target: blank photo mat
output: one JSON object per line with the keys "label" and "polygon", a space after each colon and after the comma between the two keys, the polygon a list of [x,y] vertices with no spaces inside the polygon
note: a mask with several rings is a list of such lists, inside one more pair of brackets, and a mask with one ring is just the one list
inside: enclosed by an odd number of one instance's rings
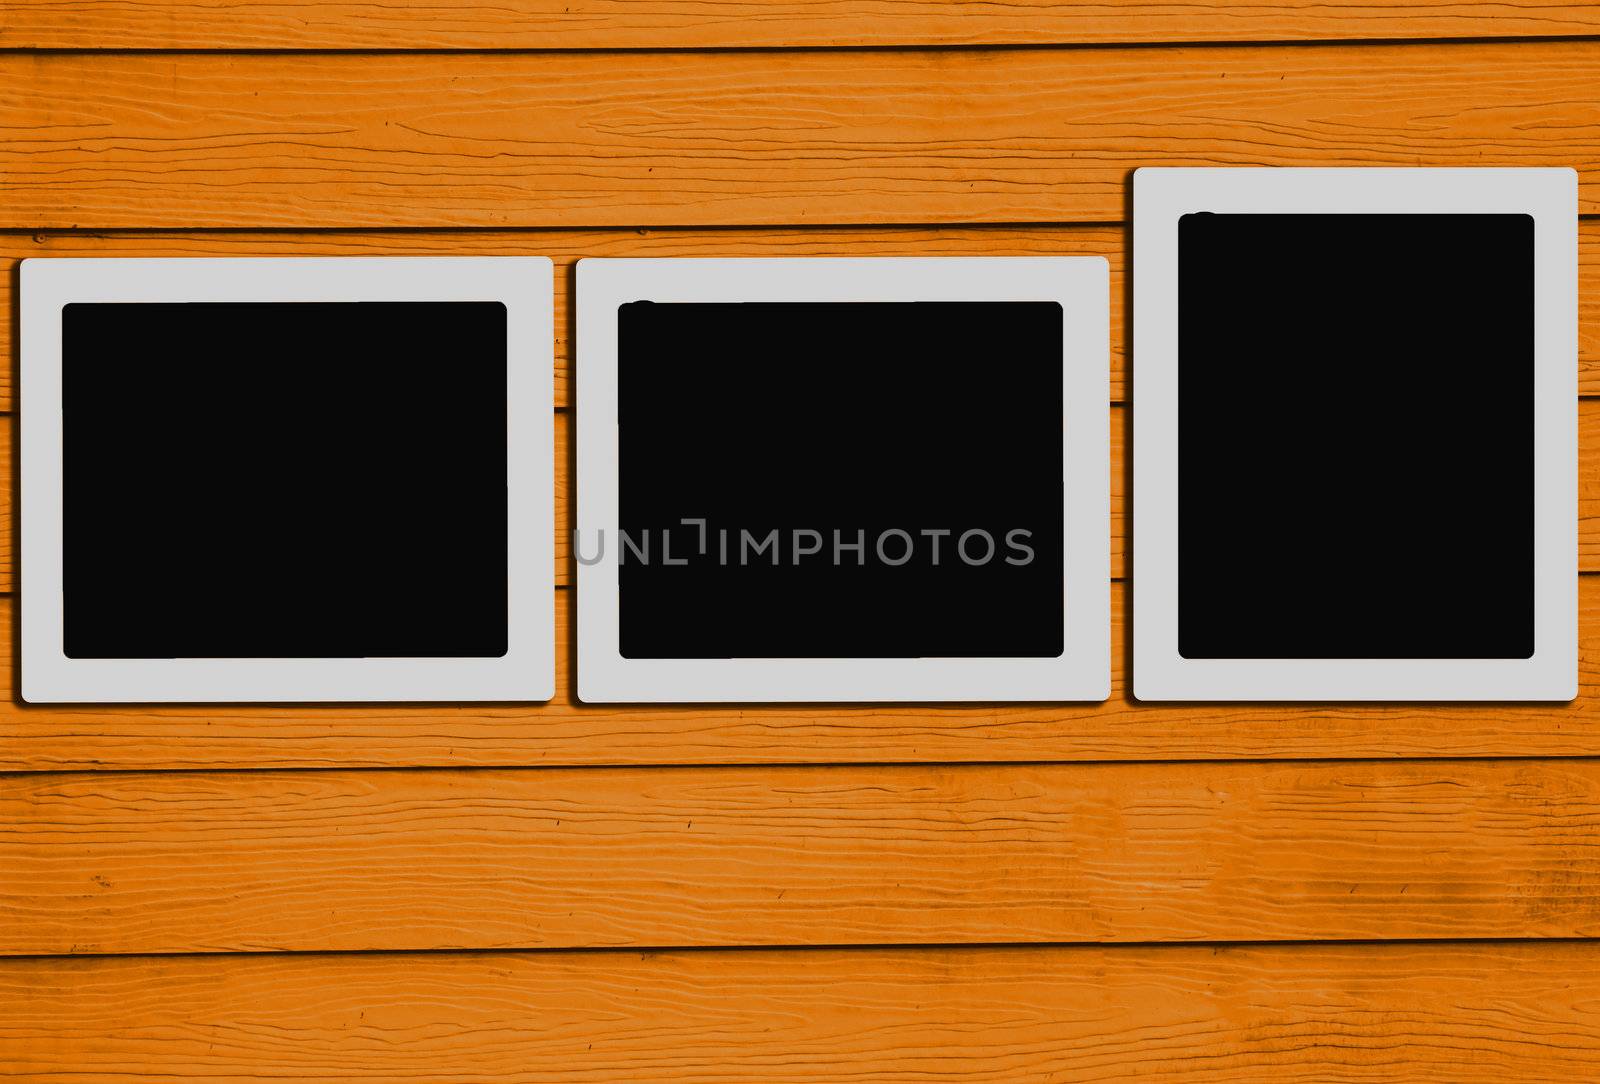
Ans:
{"label": "blank photo mat", "polygon": [[1534,648],[1534,234],[1528,214],[1193,214],[1179,222],[1178,620],[1180,653],[1186,658],[1529,658]]}
{"label": "blank photo mat", "polygon": [[63,311],[63,581],[65,652],[71,658],[499,657],[508,646],[506,455],[506,309],[500,302],[70,303]]}
{"label": "blank photo mat", "polygon": [[[685,565],[622,558],[620,572],[621,653],[628,658],[891,657],[1058,657],[1064,650],[1062,412],[1063,310],[1058,302],[638,303],[619,308],[619,505],[624,535],[674,547]],[[751,546],[775,533],[772,548],[753,555]]]}

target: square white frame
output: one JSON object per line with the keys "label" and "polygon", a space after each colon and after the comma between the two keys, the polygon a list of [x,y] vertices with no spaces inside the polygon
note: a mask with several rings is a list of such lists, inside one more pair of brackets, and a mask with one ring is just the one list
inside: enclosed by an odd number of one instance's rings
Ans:
{"label": "square white frame", "polygon": [[[548,258],[365,257],[361,258],[27,259],[21,266],[21,696],[30,703],[545,701],[554,695],[553,526],[554,513],[552,264]],[[260,659],[256,658],[73,659],[63,653],[62,392],[62,308],[69,303],[280,302],[360,302],[368,301],[500,301],[507,312],[508,651],[499,658]]]}
{"label": "square white frame", "polygon": [[[1577,178],[1574,170],[1552,168],[1149,168],[1134,175],[1134,472],[1133,689],[1139,701],[1567,701],[1577,696],[1577,320]],[[1535,316],[1535,651],[1529,659],[1185,659],[1178,651],[1178,235],[1181,216],[1198,211],[1239,214],[1528,214],[1534,221]]]}
{"label": "square white frame", "polygon": [[[600,560],[577,567],[578,698],[586,702],[798,702],[1099,701],[1109,696],[1109,270],[1103,257],[872,258],[584,259],[577,269],[577,553],[590,554],[601,535],[611,541]],[[628,659],[621,656],[618,571],[618,307],[644,299],[667,303],[788,302],[1055,301],[1063,308],[1065,650],[1058,658],[842,658]]]}

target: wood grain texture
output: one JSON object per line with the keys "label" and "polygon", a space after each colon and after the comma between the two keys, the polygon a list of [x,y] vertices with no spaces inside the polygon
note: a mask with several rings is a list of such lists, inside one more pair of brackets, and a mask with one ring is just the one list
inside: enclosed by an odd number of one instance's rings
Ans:
{"label": "wood grain texture", "polygon": [[1529,944],[864,950],[860,951],[207,957],[0,961],[0,1059],[17,1079],[42,1084],[122,1084],[127,1081],[253,1084],[265,1078],[320,1084],[519,1084],[610,1081],[924,1084],[935,1079],[1021,1084],[1123,1080],[1487,1084],[1582,1081],[1600,1077],[1600,947],[1590,942]]}
{"label": "wood grain texture", "polygon": [[557,692],[551,704],[315,707],[268,705],[29,706],[15,701],[11,603],[0,597],[0,771],[205,768],[844,763],[848,762],[1101,761],[1436,757],[1600,756],[1600,577],[1580,577],[1580,697],[1570,705],[1138,704],[1127,694],[1126,585],[1112,585],[1112,697],[1103,704],[837,705],[803,707],[582,705],[572,701],[571,592],[557,592]]}
{"label": "wood grain texture", "polygon": [[477,54],[466,65],[425,55],[12,53],[0,57],[0,128],[15,134],[0,146],[0,171],[6,181],[0,228],[607,226],[1112,221],[1124,218],[1130,169],[1147,165],[1546,165],[1578,168],[1582,211],[1600,211],[1600,41],[1372,46],[963,51]]}
{"label": "wood grain texture", "polygon": [[51,774],[0,779],[0,951],[19,954],[1125,941],[1557,937],[1600,936],[1600,760],[1518,761],[921,766]]}
{"label": "wood grain texture", "polygon": [[[1600,400],[1583,400],[1579,402],[1578,568],[1583,572],[1600,572]],[[1110,407],[1110,570],[1115,580],[1125,576],[1128,551],[1128,514],[1125,507],[1129,480],[1126,453],[1130,439],[1130,414],[1121,404]],[[559,411],[555,415],[555,584],[565,588],[573,582],[571,559],[571,500],[574,464],[571,442],[571,412]],[[13,429],[10,417],[0,414],[0,592],[14,591],[11,510],[13,506],[13,473],[10,466]]]}
{"label": "wood grain texture", "polygon": [[[1125,229],[1120,226],[1040,226],[1025,227],[700,229],[667,230],[300,233],[254,232],[190,233],[0,233],[0,312],[11,308],[15,262],[28,257],[92,257],[454,255],[494,256],[543,255],[555,260],[555,395],[557,406],[571,406],[572,264],[582,257],[833,256],[988,256],[1095,255],[1109,260],[1111,283],[1111,400],[1125,400],[1127,364],[1124,321],[1132,302],[1126,277]],[[1579,319],[1580,394],[1600,396],[1600,220],[1580,222]],[[10,366],[0,366],[0,410],[12,408]],[[0,321],[0,359],[11,355],[10,322]]]}
{"label": "wood grain texture", "polygon": [[[540,255],[554,259],[555,397],[557,406],[571,406],[573,264],[583,257],[842,256],[1006,256],[1075,255],[1100,256],[1109,260],[1112,296],[1120,301],[1111,307],[1111,399],[1119,402],[1125,396],[1124,299],[1125,230],[1119,226],[1043,226],[1023,227],[706,229],[405,232],[37,233],[0,233],[0,307],[10,309],[17,261],[30,257],[420,256],[431,255],[490,256]],[[1584,269],[1585,296],[1600,311],[1600,258]],[[0,365],[0,411],[11,408],[10,367]],[[0,359],[11,355],[9,322],[0,321]],[[1600,332],[1592,349],[1596,390],[1600,392]],[[1585,239],[1600,246],[1600,222],[1594,222]],[[978,360],[974,359],[974,379],[981,379]]]}
{"label": "wood grain texture", "polygon": [[[571,702],[570,590],[558,592],[559,693],[551,705],[26,708],[14,701],[13,600],[0,598],[0,771],[0,877],[0,955],[0,976],[0,1066],[29,1081],[851,1081],[983,1080],[1572,1081],[1600,1078],[1600,576],[1580,577],[1582,697],[1573,705],[1136,705],[1126,697],[1126,584],[1114,586],[1115,693],[1106,705],[586,707]],[[1600,40],[1178,48],[1031,48],[1083,42],[1595,35],[1600,9],[1532,0],[1434,5],[1363,0],[1332,7],[1271,0],[988,5],[964,0],[574,0],[383,0],[14,0],[0,17],[0,49],[652,49],[643,53],[0,54],[0,230],[0,271],[23,255],[542,253],[558,259],[557,397],[569,407],[570,261],[584,255],[1099,253],[1113,262],[1113,400],[1123,398],[1127,171],[1142,164],[1569,165],[1579,169],[1581,209],[1600,214]],[[1581,392],[1600,395],[1600,221],[1581,227]],[[1581,406],[1582,566],[1600,570],[1600,403]],[[661,47],[994,44],[1025,48],[910,51],[663,53]],[[1125,409],[1113,408],[1114,548],[1122,561]],[[456,952],[467,948],[813,945],[781,950]],[[557,470],[557,583],[566,583],[570,469]],[[1140,944],[996,947],[993,942],[1262,941],[1251,947]],[[0,322],[0,410],[11,404],[11,322]],[[0,521],[0,592],[11,587],[10,523]],[[557,465],[570,468],[570,415],[557,416]],[[0,518],[10,514],[10,465],[0,463]]]}
{"label": "wood grain texture", "polygon": [[[1585,400],[1579,403],[1580,441],[1579,480],[1579,566],[1582,573],[1600,572],[1600,400]],[[1112,578],[1121,579],[1126,575],[1128,546],[1126,495],[1130,479],[1126,452],[1130,436],[1128,411],[1120,405],[1112,406],[1110,420],[1110,554]],[[572,478],[575,467],[571,449],[572,416],[565,411],[557,411],[554,424],[555,500],[554,581],[559,587],[572,584],[571,538]],[[12,516],[15,480],[12,468],[13,426],[11,417],[0,414],[0,594],[15,590]]]}
{"label": "wood grain texture", "polygon": [[[1580,444],[1579,477],[1579,567],[1584,573],[1600,571],[1600,400],[1584,400],[1579,402]],[[1113,579],[1125,576],[1129,526],[1126,511],[1126,494],[1130,480],[1126,451],[1130,437],[1130,413],[1120,405],[1110,407],[1110,558]],[[570,436],[574,418],[564,410],[556,412],[554,430],[555,492],[555,584],[566,587],[572,583],[571,540],[572,476],[575,469]],[[0,593],[14,590],[11,522],[13,477],[10,467],[12,419],[0,414]]]}
{"label": "wood grain texture", "polygon": [[[706,251],[827,255],[856,251],[854,237],[866,238],[865,250],[881,254],[1070,254],[1110,256],[1114,297],[1122,291],[1123,273],[1120,229],[1083,228],[1054,230],[1019,228],[887,231],[813,230],[775,231],[754,238],[744,231],[549,232],[540,234],[314,235],[273,239],[275,235],[201,234],[95,236],[86,234],[0,235],[0,282],[0,305],[11,300],[15,263],[31,254],[59,256],[365,254],[549,254],[549,246],[528,245],[529,236],[548,238],[566,248],[557,258],[556,327],[556,396],[559,405],[569,404],[570,325],[573,262],[581,255],[690,255]],[[1580,570],[1600,572],[1600,402],[1580,402]],[[1128,413],[1113,407],[1110,425],[1111,559],[1114,578],[1125,575],[1128,526],[1126,519]],[[555,583],[570,584],[571,416],[558,411],[555,427],[556,501]],[[11,420],[0,414],[0,592],[13,591]],[[1113,305],[1112,395],[1115,400],[1124,393],[1123,305]],[[1589,261],[1594,273],[1583,276],[1585,303],[1600,308],[1600,261]],[[1600,389],[1600,354],[1580,359],[1580,369]],[[1585,223],[1585,238],[1600,244],[1600,222]],[[12,348],[8,335],[0,332],[0,358]],[[10,406],[9,397],[0,399],[0,410]]]}
{"label": "wood grain texture", "polygon": [[1577,35],[1600,33],[1600,14],[1594,6],[1522,0],[1446,4],[1365,0],[1335,6],[1279,0],[1198,0],[1177,4],[1116,0],[1087,5],[1020,0],[1001,5],[963,0],[825,0],[816,4],[790,0],[578,0],[517,0],[493,5],[482,0],[391,0],[380,5],[304,0],[240,3],[215,0],[8,0],[0,47],[68,49],[257,49],[468,50],[894,46],[1446,38]]}

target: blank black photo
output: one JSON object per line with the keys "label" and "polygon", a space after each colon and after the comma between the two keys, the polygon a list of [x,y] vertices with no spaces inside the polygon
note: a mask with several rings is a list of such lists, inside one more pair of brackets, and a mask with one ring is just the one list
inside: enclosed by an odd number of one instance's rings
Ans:
{"label": "blank black photo", "polygon": [[260,658],[499,657],[507,651],[506,309],[500,302],[331,303],[68,304],[63,312],[64,648],[71,658]]}
{"label": "blank black photo", "polygon": [[662,303],[639,301],[619,307],[619,513],[625,549],[619,573],[621,655],[627,658],[796,658],[1059,657],[1063,651],[1063,314],[1056,302]]}
{"label": "blank black photo", "polygon": [[1533,655],[1535,619],[1534,362],[1534,233],[1532,217],[1519,214],[1188,214],[1179,223],[1178,652],[1189,659],[1524,659]]}

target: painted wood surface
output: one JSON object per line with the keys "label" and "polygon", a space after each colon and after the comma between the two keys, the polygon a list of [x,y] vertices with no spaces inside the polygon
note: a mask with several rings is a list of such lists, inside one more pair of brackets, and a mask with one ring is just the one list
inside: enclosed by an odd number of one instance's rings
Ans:
{"label": "painted wood surface", "polygon": [[1329,5],[1281,0],[1195,0],[1174,4],[1126,0],[1077,5],[1025,0],[1002,4],[957,0],[824,0],[817,2],[742,0],[511,0],[493,5],[482,0],[391,0],[380,5],[311,0],[239,3],[222,0],[10,0],[0,32],[0,48],[225,50],[230,49],[492,50],[822,47],[1272,41],[1590,35],[1600,32],[1600,15],[1592,5],[1524,0],[1448,3],[1378,0]]}
{"label": "painted wood surface", "polygon": [[[0,770],[331,768],[416,766],[629,765],[1113,761],[1346,758],[1600,756],[1600,577],[1580,576],[1580,697],[1571,704],[1139,704],[1127,692],[1127,585],[1112,585],[1113,682],[1110,699],[1101,704],[891,705],[582,705],[571,697],[571,592],[557,591],[557,692],[546,705],[315,706],[273,705],[29,706],[14,700],[14,670],[0,667],[7,695],[0,702]],[[0,598],[0,637],[10,637],[13,626],[8,600]]]}
{"label": "painted wood surface", "polygon": [[1025,1084],[1126,1080],[1488,1084],[1584,1081],[1600,1076],[1600,949],[1593,941],[1519,944],[750,951],[424,955],[284,955],[0,961],[0,1060],[21,1079],[44,1084],[123,1084],[127,1081],[255,1084],[263,1079],[372,1084],[560,1084],[760,1081],[772,1084],[926,1084],[930,1079]]}
{"label": "painted wood surface", "polygon": [[1151,165],[1560,166],[1579,170],[1581,210],[1600,212],[1600,41],[1370,46],[941,51],[473,54],[469,63],[433,55],[12,53],[0,55],[0,130],[27,134],[0,142],[1,228],[438,227],[1027,223],[1124,219],[1130,170]]}
{"label": "painted wood surface", "polygon": [[[1127,354],[1124,321],[1132,306],[1125,289],[1126,226],[1030,226],[950,227],[500,231],[103,233],[86,232],[0,233],[0,307],[11,307],[15,261],[30,257],[220,257],[239,256],[542,255],[555,261],[555,399],[557,406],[575,406],[571,390],[573,286],[572,265],[581,257],[872,256],[996,256],[1085,255],[1106,257],[1111,267],[1111,400],[1127,399]],[[1600,219],[1580,222],[1579,308],[1579,394],[1600,396]],[[0,411],[13,408],[10,367],[0,367]],[[9,323],[0,320],[0,357],[11,351]],[[974,378],[982,370],[974,359]]]}
{"label": "painted wood surface", "polygon": [[[557,696],[548,705],[316,706],[45,706],[20,704],[11,693],[0,704],[0,770],[128,768],[863,762],[1008,760],[1015,761],[1412,756],[1593,755],[1600,751],[1595,725],[1600,626],[1600,578],[1580,577],[1580,698],[1571,705],[1139,705],[1128,695],[1124,588],[1113,590],[1113,696],[1099,705],[895,706],[615,706],[579,704],[573,700],[569,593],[557,593]],[[1581,564],[1592,571],[1600,557],[1600,400],[1581,402]],[[557,583],[569,583],[569,413],[557,412]],[[1123,518],[1125,411],[1113,407],[1113,570],[1120,575],[1127,536]],[[0,618],[0,683],[14,691],[13,620]],[[9,531],[0,534],[0,576],[9,576]],[[9,475],[0,484],[0,521],[9,519]],[[0,416],[0,436],[8,435],[10,420]],[[10,613],[9,600],[0,599],[0,615]]]}
{"label": "painted wood surface", "polygon": [[[1579,569],[1585,573],[1600,572],[1600,400],[1583,399],[1579,404],[1580,461],[1579,480]],[[1116,404],[1110,410],[1110,557],[1112,578],[1121,580],[1126,575],[1130,528],[1126,498],[1132,469],[1126,454],[1131,437],[1129,411]],[[574,584],[575,570],[571,548],[574,462],[571,439],[573,415],[559,410],[554,418],[555,506],[554,581],[560,587]],[[15,490],[10,458],[12,419],[0,414],[0,526],[0,592],[14,590],[14,558],[10,529]]]}
{"label": "painted wood surface", "polygon": [[[1572,705],[1139,705],[1126,695],[1126,582],[1114,584],[1115,693],[1105,705],[604,707],[571,702],[570,590],[557,591],[560,690],[552,705],[27,707],[14,700],[14,597],[0,597],[1,769],[0,884],[0,1066],[23,1081],[896,1081],[1579,1081],[1600,1076],[1596,927],[1600,922],[1600,576],[1580,576],[1582,696]],[[1113,264],[1112,401],[1127,400],[1127,173],[1140,165],[1560,165],[1578,169],[1582,210],[1600,215],[1600,8],[1562,3],[1236,3],[976,4],[959,0],[507,1],[13,0],[0,18],[0,300],[14,312],[14,260],[31,255],[545,254],[557,260],[558,516],[570,503],[570,262],[584,255],[1098,254]],[[1600,220],[1580,226],[1580,392],[1600,396]],[[1600,571],[1600,411],[1581,403],[1582,565]],[[1124,561],[1127,404],[1113,407],[1114,546]],[[10,489],[0,489],[0,592],[15,587]],[[16,408],[13,322],[0,322],[0,409]]]}
{"label": "painted wood surface", "polygon": [[1600,933],[1600,760],[895,767],[567,769],[377,772],[145,773],[15,776],[0,782],[0,822],[14,825],[0,841],[0,942],[22,953],[130,953],[1043,942],[1245,941],[1595,936]]}

